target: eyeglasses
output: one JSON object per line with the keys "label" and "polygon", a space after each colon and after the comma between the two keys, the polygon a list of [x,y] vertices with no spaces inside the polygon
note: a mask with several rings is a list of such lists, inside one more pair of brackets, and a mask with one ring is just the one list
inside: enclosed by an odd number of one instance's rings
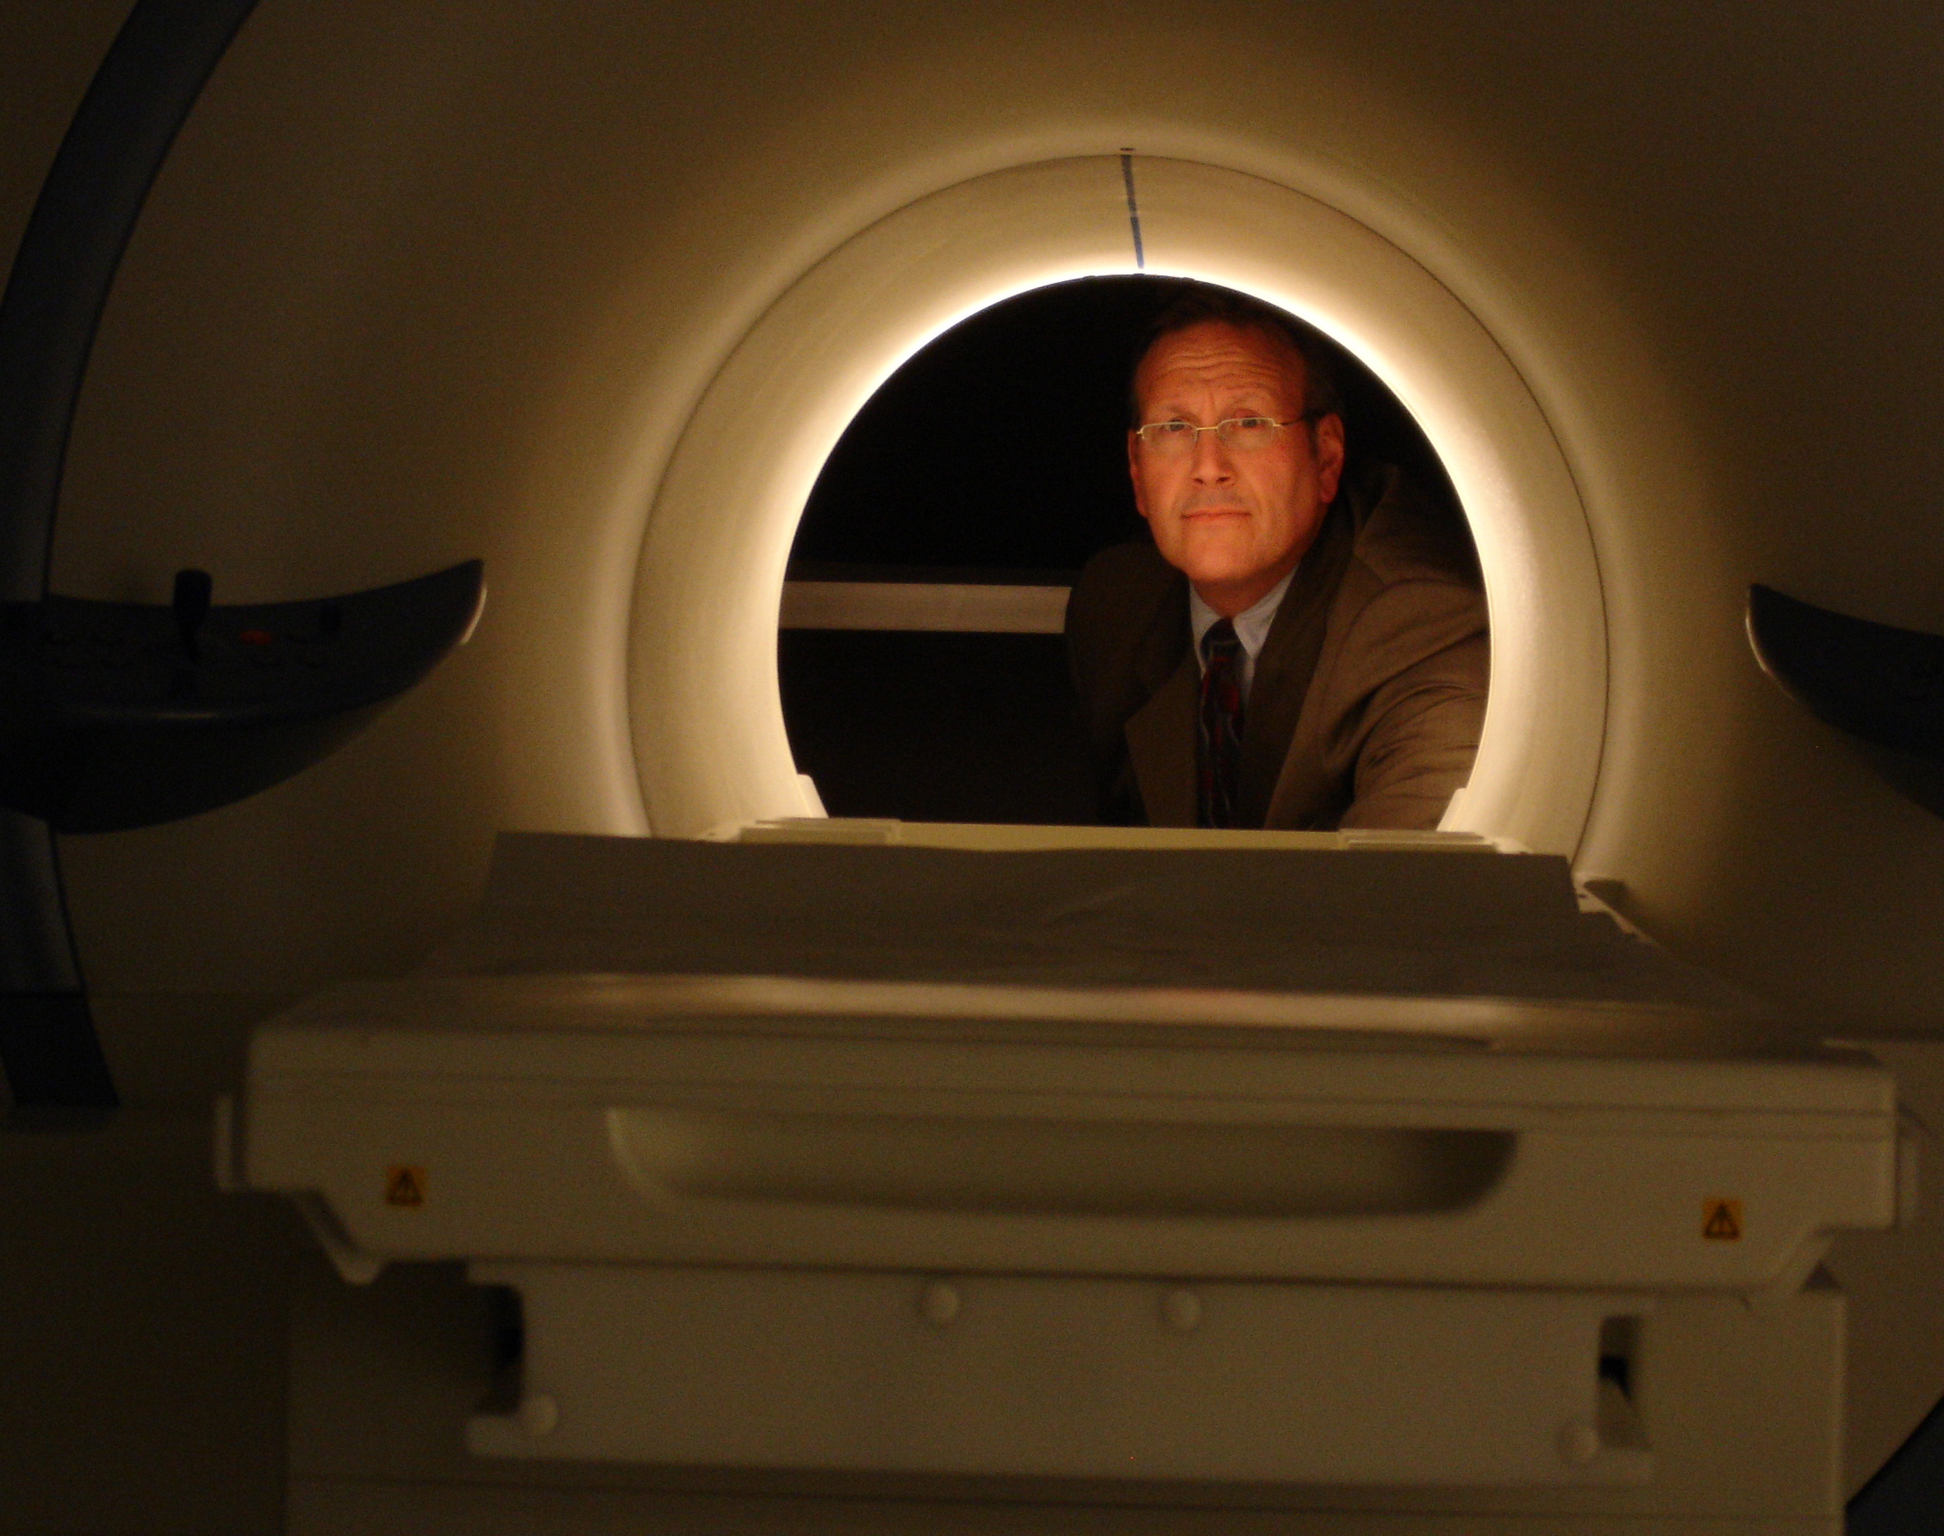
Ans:
{"label": "eyeglasses", "polygon": [[1158,457],[1171,458],[1185,457],[1195,451],[1202,433],[1215,432],[1222,443],[1232,451],[1246,453],[1266,448],[1273,442],[1282,428],[1311,420],[1323,413],[1309,410],[1295,418],[1281,421],[1264,416],[1245,416],[1225,419],[1211,426],[1199,427],[1178,419],[1144,424],[1136,429],[1135,434],[1146,448]]}

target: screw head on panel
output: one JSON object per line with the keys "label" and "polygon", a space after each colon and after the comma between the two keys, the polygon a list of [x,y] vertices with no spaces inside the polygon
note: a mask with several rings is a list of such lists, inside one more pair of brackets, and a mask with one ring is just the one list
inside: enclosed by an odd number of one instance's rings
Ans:
{"label": "screw head on panel", "polygon": [[945,1281],[931,1281],[924,1286],[920,1300],[920,1310],[927,1321],[940,1328],[950,1325],[960,1313],[962,1300],[957,1287]]}
{"label": "screw head on panel", "polygon": [[1191,1288],[1178,1287],[1169,1290],[1163,1296],[1161,1309],[1163,1322],[1171,1331],[1184,1334],[1194,1331],[1201,1324],[1203,1309],[1199,1297]]}
{"label": "screw head on panel", "polygon": [[518,1416],[521,1425],[531,1436],[540,1437],[550,1435],[557,1426],[559,1417],[558,1405],[555,1399],[544,1393],[524,1397],[519,1405]]}
{"label": "screw head on panel", "polygon": [[1601,1448],[1600,1436],[1595,1426],[1585,1419],[1568,1420],[1558,1433],[1556,1444],[1560,1459],[1571,1466],[1584,1466],[1593,1460]]}

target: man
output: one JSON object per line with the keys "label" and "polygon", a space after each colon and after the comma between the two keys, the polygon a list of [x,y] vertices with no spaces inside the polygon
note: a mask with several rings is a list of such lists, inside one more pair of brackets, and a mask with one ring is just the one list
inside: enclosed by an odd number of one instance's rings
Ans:
{"label": "man", "polygon": [[1452,795],[1468,779],[1485,708],[1488,660],[1485,607],[1468,544],[1387,465],[1347,482],[1343,418],[1321,348],[1281,312],[1222,289],[1193,289],[1158,318],[1135,374],[1128,456],[1136,503],[1153,541],[1104,550],[1079,576],[1065,615],[1069,658],[1097,766],[1103,819],[1119,823],[1290,828],[1436,828]]}

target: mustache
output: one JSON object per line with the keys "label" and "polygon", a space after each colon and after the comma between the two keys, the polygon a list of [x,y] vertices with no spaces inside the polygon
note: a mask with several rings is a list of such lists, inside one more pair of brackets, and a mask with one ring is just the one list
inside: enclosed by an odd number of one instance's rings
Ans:
{"label": "mustache", "polygon": [[1178,517],[1204,511],[1229,512],[1251,512],[1253,508],[1234,491],[1217,487],[1205,487],[1192,492],[1175,505],[1174,511]]}

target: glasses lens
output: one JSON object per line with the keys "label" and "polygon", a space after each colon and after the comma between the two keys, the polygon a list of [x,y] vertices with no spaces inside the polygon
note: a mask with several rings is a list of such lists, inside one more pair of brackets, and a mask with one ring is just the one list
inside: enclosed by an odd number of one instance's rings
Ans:
{"label": "glasses lens", "polygon": [[1264,448],[1272,441],[1278,429],[1278,423],[1269,417],[1251,416],[1228,419],[1222,422],[1218,429],[1222,440],[1232,449],[1245,452]]}
{"label": "glasses lens", "polygon": [[1162,457],[1177,457],[1189,452],[1199,435],[1194,428],[1181,420],[1148,423],[1139,429],[1140,438],[1149,450]]}

